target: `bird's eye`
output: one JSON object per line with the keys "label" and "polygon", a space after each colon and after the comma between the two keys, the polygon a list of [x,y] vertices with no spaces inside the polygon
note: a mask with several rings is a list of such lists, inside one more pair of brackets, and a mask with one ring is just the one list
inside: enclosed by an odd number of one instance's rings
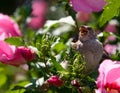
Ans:
{"label": "bird's eye", "polygon": [[86,28],[89,30],[92,30],[92,28],[90,27]]}

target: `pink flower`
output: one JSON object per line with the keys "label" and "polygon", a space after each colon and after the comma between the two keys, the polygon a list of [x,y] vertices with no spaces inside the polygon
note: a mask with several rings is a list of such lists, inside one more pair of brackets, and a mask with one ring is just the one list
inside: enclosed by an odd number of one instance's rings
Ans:
{"label": "pink flower", "polygon": [[51,76],[47,81],[48,83],[54,85],[55,86],[59,86],[57,87],[62,86],[63,82],[59,77],[60,76]]}
{"label": "pink flower", "polygon": [[80,86],[79,82],[75,79],[71,81],[72,86],[79,87],[80,87]]}
{"label": "pink flower", "polygon": [[15,22],[11,19],[10,18],[10,17],[6,15],[0,14],[0,62],[2,62],[2,63],[11,65],[18,66],[21,64],[26,63],[28,61],[32,60],[34,58],[34,54],[32,50],[31,52],[31,50],[27,48],[22,46],[23,47],[17,47],[9,44],[5,42],[4,41],[5,38],[17,36],[22,36],[22,34],[19,28],[19,27],[16,22]]}
{"label": "pink flower", "polygon": [[36,30],[44,26],[45,20],[45,18],[43,17],[32,17],[29,21],[28,26],[31,28]]}
{"label": "pink flower", "polygon": [[106,44],[104,48],[107,53],[111,54],[115,54],[117,49],[117,45]]}
{"label": "pink flower", "polygon": [[81,11],[82,12],[90,13],[93,12],[97,12],[101,11],[106,3],[105,0],[70,0],[74,10],[77,12]]}
{"label": "pink flower", "polygon": [[117,32],[117,28],[115,28],[119,25],[117,21],[118,20],[111,20],[107,25],[105,28],[106,33],[107,32],[111,32],[116,33]]}
{"label": "pink flower", "polygon": [[43,0],[33,0],[32,5],[32,11],[31,15],[36,16],[38,16],[45,15],[47,10],[47,2]]}
{"label": "pink flower", "polygon": [[28,61],[32,60],[34,57],[34,52],[31,50],[27,48],[22,46],[23,47],[18,47],[11,45],[10,45],[3,41],[0,41],[0,62],[4,63],[5,64],[13,65],[14,66],[18,66],[22,64],[27,62]]}
{"label": "pink flower", "polygon": [[106,32],[115,32],[113,33],[117,32],[117,29],[115,25],[109,24],[108,24],[105,29]]}
{"label": "pink flower", "polygon": [[43,0],[33,0],[32,5],[32,11],[31,16],[33,16],[29,19],[31,20],[28,20],[28,27],[35,29],[35,30],[40,28],[43,27],[44,24],[46,20],[47,6],[47,2]]}
{"label": "pink flower", "polygon": [[110,36],[108,36],[107,39],[108,43],[110,41],[115,41],[116,39],[116,37],[112,35]]}
{"label": "pink flower", "polygon": [[99,75],[96,82],[98,89],[97,88],[96,93],[120,93],[120,62],[116,61],[114,61],[106,59],[107,60],[105,60],[100,64],[99,71]]}
{"label": "pink flower", "polygon": [[81,22],[85,22],[89,21],[90,17],[90,14],[88,13],[82,12],[78,12],[76,15],[77,20]]}
{"label": "pink flower", "polygon": [[22,34],[19,28],[19,27],[15,21],[10,18],[10,17],[6,15],[0,14],[0,40],[3,40],[8,37],[17,36],[22,36]]}

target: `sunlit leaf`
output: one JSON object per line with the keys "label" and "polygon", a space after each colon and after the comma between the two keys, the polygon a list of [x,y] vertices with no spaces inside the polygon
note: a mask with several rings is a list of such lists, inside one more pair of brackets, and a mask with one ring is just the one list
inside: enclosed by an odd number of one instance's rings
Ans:
{"label": "sunlit leaf", "polygon": [[24,87],[20,86],[16,86],[11,90],[15,90],[24,89]]}
{"label": "sunlit leaf", "polygon": [[51,60],[50,61],[53,65],[58,71],[63,71],[64,73],[65,69],[60,65],[61,64],[57,62],[55,57],[51,56]]}
{"label": "sunlit leaf", "polygon": [[114,17],[119,15],[120,7],[120,1],[118,0],[107,0],[108,2],[108,4],[106,5],[102,14],[99,21],[99,25],[102,26],[108,21]]}
{"label": "sunlit leaf", "polygon": [[23,45],[23,41],[22,38],[18,37],[9,37],[11,38],[6,38],[5,41],[6,42],[12,45],[18,46],[22,46]]}
{"label": "sunlit leaf", "polygon": [[57,52],[58,53],[63,50],[67,48],[67,46],[61,42],[57,44],[53,47],[53,50]]}
{"label": "sunlit leaf", "polygon": [[0,73],[0,87],[1,87],[5,84],[7,80],[7,76],[4,74]]}

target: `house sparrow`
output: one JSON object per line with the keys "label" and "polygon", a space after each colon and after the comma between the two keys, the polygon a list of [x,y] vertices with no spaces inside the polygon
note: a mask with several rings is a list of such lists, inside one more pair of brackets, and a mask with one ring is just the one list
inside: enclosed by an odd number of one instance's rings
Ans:
{"label": "house sparrow", "polygon": [[94,69],[98,67],[96,66],[98,66],[103,54],[103,48],[102,43],[99,42],[96,36],[95,32],[91,27],[87,26],[81,26],[80,28],[79,37],[78,35],[78,40],[76,42],[72,42],[72,48],[73,48],[81,53],[81,54],[85,59],[86,62],[85,67],[85,73],[88,73],[94,70],[96,70]]}

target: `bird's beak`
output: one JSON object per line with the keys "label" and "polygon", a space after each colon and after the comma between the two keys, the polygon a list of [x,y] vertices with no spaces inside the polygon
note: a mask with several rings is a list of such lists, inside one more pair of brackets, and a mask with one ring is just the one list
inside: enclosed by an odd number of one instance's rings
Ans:
{"label": "bird's beak", "polygon": [[89,31],[88,30],[85,26],[81,26],[80,29],[80,35],[83,36],[87,35]]}

